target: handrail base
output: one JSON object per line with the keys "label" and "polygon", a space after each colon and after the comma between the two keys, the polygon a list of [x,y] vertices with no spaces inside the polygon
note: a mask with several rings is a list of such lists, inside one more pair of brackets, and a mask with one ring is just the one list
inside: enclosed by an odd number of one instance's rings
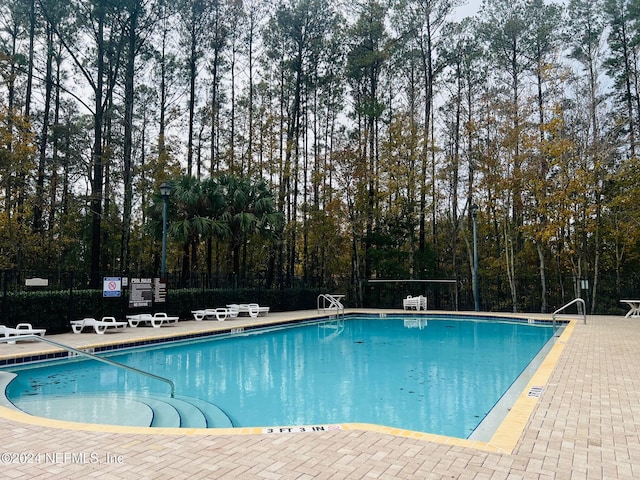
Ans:
{"label": "handrail base", "polygon": [[584,324],[587,324],[586,307],[585,301],[581,298],[576,298],[562,307],[558,309],[552,314],[553,326],[555,329],[556,325],[556,315],[570,306],[577,303],[579,305],[578,310],[578,314],[582,316]]}

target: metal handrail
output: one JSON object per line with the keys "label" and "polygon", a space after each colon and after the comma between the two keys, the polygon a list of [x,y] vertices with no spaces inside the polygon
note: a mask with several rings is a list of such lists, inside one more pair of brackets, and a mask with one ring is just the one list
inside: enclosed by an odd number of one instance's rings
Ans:
{"label": "metal handrail", "polygon": [[[576,303],[580,304],[582,307],[582,314],[584,323],[587,324],[586,307],[585,301],[581,298],[576,298],[562,307],[553,312],[552,318],[553,320],[553,326],[555,329],[556,323],[556,315],[568,307]],[[578,308],[578,314],[581,314],[580,308]]]}
{"label": "metal handrail", "polygon": [[317,298],[317,311],[320,312],[320,311],[335,310],[338,315],[341,313],[344,314],[344,307],[340,300],[329,294],[320,294]]}
{"label": "metal handrail", "polygon": [[169,379],[124,364],[75,348],[49,339],[38,335],[28,334],[26,335],[22,335],[0,338],[0,342],[13,342],[17,340],[35,340],[49,344],[77,354],[86,356],[98,361],[120,368],[134,372],[169,384],[171,391],[170,395],[173,399],[175,396],[175,385],[173,381]]}

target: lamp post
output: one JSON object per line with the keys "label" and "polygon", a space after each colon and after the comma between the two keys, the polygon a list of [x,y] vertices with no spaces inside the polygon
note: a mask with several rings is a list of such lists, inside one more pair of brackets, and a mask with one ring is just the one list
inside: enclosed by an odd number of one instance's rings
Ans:
{"label": "lamp post", "polygon": [[478,256],[477,237],[477,233],[476,222],[478,209],[479,207],[475,204],[471,205],[471,210],[473,222],[473,252],[474,256],[473,279],[474,294],[475,310],[477,313],[479,310],[479,297],[478,274]]}
{"label": "lamp post", "polygon": [[162,242],[161,265],[161,278],[166,278],[166,255],[167,233],[168,200],[171,192],[171,187],[169,183],[163,182],[159,188],[163,201],[163,221]]}

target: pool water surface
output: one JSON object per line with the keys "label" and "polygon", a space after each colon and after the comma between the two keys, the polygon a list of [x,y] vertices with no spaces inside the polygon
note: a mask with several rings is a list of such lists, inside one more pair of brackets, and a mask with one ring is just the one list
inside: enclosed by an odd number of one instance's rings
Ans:
{"label": "pool water surface", "polygon": [[[439,318],[391,315],[385,319],[356,317],[233,334],[226,337],[181,342],[109,354],[110,359],[173,380],[177,393],[209,401],[226,413],[234,427],[260,427],[352,423],[367,423],[463,438],[469,436],[554,334],[553,327],[479,319]],[[45,416],[45,403],[33,400],[115,392],[134,396],[167,395],[167,385],[149,378],[92,360],[77,359],[4,369],[19,374],[6,388],[8,400],[29,413]],[[95,423],[108,423],[96,411]]]}

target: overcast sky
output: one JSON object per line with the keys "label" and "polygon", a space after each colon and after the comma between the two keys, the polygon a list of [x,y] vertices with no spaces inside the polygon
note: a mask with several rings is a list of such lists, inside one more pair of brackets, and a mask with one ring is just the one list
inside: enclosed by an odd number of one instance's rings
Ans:
{"label": "overcast sky", "polygon": [[467,0],[465,4],[458,7],[455,10],[458,17],[463,18],[468,16],[475,15],[478,11],[482,0]]}

